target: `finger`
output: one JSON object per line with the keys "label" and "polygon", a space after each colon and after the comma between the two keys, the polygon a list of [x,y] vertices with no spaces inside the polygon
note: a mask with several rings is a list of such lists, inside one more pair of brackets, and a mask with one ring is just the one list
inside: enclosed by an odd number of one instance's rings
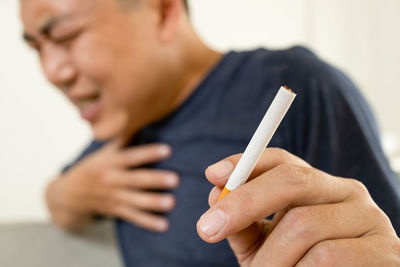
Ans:
{"label": "finger", "polygon": [[208,202],[210,207],[214,205],[216,203],[219,196],[221,194],[222,190],[220,187],[215,187],[210,191],[209,196]]}
{"label": "finger", "polygon": [[138,210],[133,208],[126,205],[120,205],[113,213],[114,216],[120,218],[129,222],[137,226],[150,230],[150,231],[163,232],[167,231],[169,227],[169,223],[167,219],[161,216]]}
{"label": "finger", "polygon": [[116,137],[118,138],[111,139],[107,144],[105,147],[106,149],[113,150],[120,149],[127,145],[128,145],[131,140],[131,138],[129,137]]}
{"label": "finger", "polygon": [[[266,148],[256,166],[248,179],[250,180],[262,174],[262,173],[274,168],[284,163],[302,166],[309,167],[310,165],[301,159],[286,151],[278,148]],[[206,176],[209,181],[216,186],[223,187],[226,183],[234,168],[237,164],[241,158],[242,154],[236,154],[220,161],[210,166],[206,170]]]}
{"label": "finger", "polygon": [[[217,201],[217,200],[220,195],[222,191],[222,189],[218,187],[214,187],[210,192],[208,202],[210,207],[214,205]],[[274,214],[273,219],[270,224],[271,230],[276,226],[287,212],[290,209],[285,208],[285,209],[278,211]]]}
{"label": "finger", "polygon": [[256,254],[254,252],[258,250],[262,245],[265,239],[268,235],[271,230],[272,226],[272,221],[267,220],[263,220],[254,223],[248,227],[242,230],[228,239],[230,246],[236,257],[241,266],[250,266],[253,259]]}
{"label": "finger", "polygon": [[[238,260],[241,264],[245,264],[245,261],[251,261],[251,258],[247,256],[250,254],[249,251],[253,251],[256,247],[262,246],[260,242],[263,242],[268,235],[275,227],[280,221],[287,212],[287,209],[283,209],[285,210],[278,211],[274,216],[272,221],[266,220],[259,221],[252,224],[248,227],[240,231],[234,235],[228,238],[230,245],[236,256]],[[215,204],[222,190],[218,187],[214,187],[211,191],[209,195],[209,205],[211,206]]]}
{"label": "finger", "polygon": [[236,256],[239,263],[244,266],[249,266],[253,259],[256,254],[254,252],[258,250],[263,244],[275,227],[280,221],[287,212],[287,209],[276,212],[272,220],[262,220],[254,223],[248,227],[229,237],[228,238],[229,243],[231,248]]}
{"label": "finger", "polygon": [[[289,165],[280,165],[236,189],[216,203],[211,209],[204,214],[200,220],[205,231],[200,231],[200,235],[206,242],[217,242],[245,228],[254,222],[267,217],[282,209],[297,206],[339,202],[347,198],[356,191],[353,185],[357,185],[356,188],[361,187],[360,183],[349,179],[336,178],[315,169]],[[365,195],[368,194],[365,188]]]}
{"label": "finger", "polygon": [[[324,240],[350,238],[355,238],[366,234],[381,223],[378,207],[373,208],[377,210],[372,213],[373,207],[368,207],[370,204],[357,201],[350,201],[334,204],[306,206],[294,208],[288,211],[268,237],[254,258],[253,265],[258,266],[263,262],[270,266],[294,266],[303,256],[306,252],[316,244]],[[242,241],[235,238],[236,243]]]}
{"label": "finger", "polygon": [[121,188],[142,189],[172,189],[177,187],[179,183],[179,178],[177,174],[173,172],[169,171],[158,170],[142,169],[137,169],[130,171],[125,171],[118,170],[109,172],[105,177],[106,181],[105,182],[106,186],[109,186]]}
{"label": "finger", "polygon": [[105,150],[113,151],[118,149],[122,148],[124,144],[124,140],[119,138],[115,138],[117,139],[110,140],[104,147]]}
{"label": "finger", "polygon": [[284,208],[286,209],[281,210],[274,214],[273,220],[272,221],[270,225],[270,230],[271,232],[286,214],[289,210],[289,208]]}
{"label": "finger", "polygon": [[156,193],[140,191],[123,190],[119,190],[116,196],[116,203],[123,203],[123,205],[128,205],[134,208],[144,210],[158,212],[164,212],[171,211],[175,206],[176,202],[175,198],[172,194],[164,193]]}
{"label": "finger", "polygon": [[335,266],[353,266],[357,267],[372,266],[380,267],[381,266],[400,266],[400,259],[398,255],[399,245],[392,239],[384,236],[374,235],[365,237],[350,239],[340,239],[323,241],[317,244],[311,249],[307,253],[295,266],[298,267],[313,267],[322,266],[326,267]]}
{"label": "finger", "polygon": [[163,144],[152,144],[146,145],[137,146],[133,148],[127,148],[120,151],[114,158],[115,163],[121,166],[126,167],[135,167],[160,161],[170,156],[172,151],[169,145]]}

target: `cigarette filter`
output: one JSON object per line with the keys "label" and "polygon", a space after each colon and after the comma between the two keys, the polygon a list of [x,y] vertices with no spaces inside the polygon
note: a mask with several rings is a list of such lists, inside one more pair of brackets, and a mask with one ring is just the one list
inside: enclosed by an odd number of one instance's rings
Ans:
{"label": "cigarette filter", "polygon": [[296,94],[288,88],[282,85],[262,120],[250,141],[242,156],[227,182],[223,190],[218,199],[218,200],[230,192],[246,182],[261,156],[264,150],[270,141],[296,96]]}

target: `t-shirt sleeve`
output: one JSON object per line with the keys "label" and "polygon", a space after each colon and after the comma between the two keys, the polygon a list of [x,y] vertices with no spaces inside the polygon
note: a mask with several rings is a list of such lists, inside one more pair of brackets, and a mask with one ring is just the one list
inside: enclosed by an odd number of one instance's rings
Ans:
{"label": "t-shirt sleeve", "polygon": [[67,172],[70,168],[74,166],[80,161],[92,153],[96,151],[102,147],[105,143],[106,142],[101,142],[94,140],[92,140],[86,148],[84,148],[80,155],[74,160],[70,163],[65,166],[61,171],[61,173],[63,173]]}
{"label": "t-shirt sleeve", "polygon": [[[397,232],[400,233],[400,189],[397,176],[391,169],[382,149],[376,122],[368,105],[350,79],[340,71],[316,59],[312,59],[309,66],[308,73],[302,77],[310,77],[303,83],[303,87],[299,92],[293,107],[291,121],[293,138],[292,148],[293,152],[309,162],[313,166],[336,176],[356,179],[362,182],[368,189],[375,202],[379,205],[390,218]],[[299,82],[295,82],[294,86],[301,86]]]}

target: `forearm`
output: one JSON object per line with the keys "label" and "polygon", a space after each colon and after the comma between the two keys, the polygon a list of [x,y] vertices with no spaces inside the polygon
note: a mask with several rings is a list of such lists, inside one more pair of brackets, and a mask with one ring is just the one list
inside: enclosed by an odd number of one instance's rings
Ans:
{"label": "forearm", "polygon": [[60,189],[61,178],[57,178],[49,183],[46,189],[45,197],[46,203],[50,212],[52,221],[58,226],[65,230],[76,233],[81,231],[93,221],[93,216],[89,212],[85,212],[79,211],[73,208],[74,206],[68,204],[68,197],[65,196]]}

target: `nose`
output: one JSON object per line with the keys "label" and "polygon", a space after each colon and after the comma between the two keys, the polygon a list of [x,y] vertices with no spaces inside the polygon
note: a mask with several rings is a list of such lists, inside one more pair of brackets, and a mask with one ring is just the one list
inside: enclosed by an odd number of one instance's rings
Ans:
{"label": "nose", "polygon": [[41,61],[42,67],[46,76],[49,81],[57,87],[64,89],[70,87],[76,76],[76,70],[71,62],[70,55],[69,51],[63,47],[56,44],[48,43],[43,45],[41,53]]}

